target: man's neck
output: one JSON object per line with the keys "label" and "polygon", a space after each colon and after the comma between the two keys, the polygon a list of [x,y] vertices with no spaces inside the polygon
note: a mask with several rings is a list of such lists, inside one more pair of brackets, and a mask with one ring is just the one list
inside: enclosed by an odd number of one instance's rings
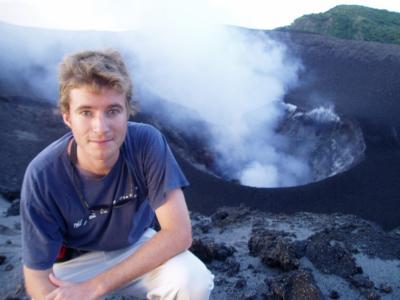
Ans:
{"label": "man's neck", "polygon": [[102,171],[101,174],[95,173],[94,173],[83,168],[78,164],[77,163],[76,168],[77,170],[80,175],[85,178],[90,179],[99,179],[103,178],[106,174],[105,175]]}
{"label": "man's neck", "polygon": [[103,160],[93,160],[89,158],[83,156],[85,155],[80,152],[79,146],[78,145],[77,154],[77,166],[80,171],[85,175],[91,177],[91,176],[95,177],[99,177],[107,175],[111,170],[117,161],[119,156],[119,155],[116,156],[112,158],[112,160],[105,161]]}
{"label": "man's neck", "polygon": [[[87,177],[91,177],[96,178],[104,176],[108,174],[118,160],[119,156],[119,151],[112,159],[107,161],[101,160],[94,160],[89,158],[91,157],[86,157],[80,148],[76,145],[77,149],[76,154],[76,159],[75,163],[78,170],[81,174]],[[72,139],[68,147],[68,154],[71,155],[72,150],[72,146],[74,142]]]}

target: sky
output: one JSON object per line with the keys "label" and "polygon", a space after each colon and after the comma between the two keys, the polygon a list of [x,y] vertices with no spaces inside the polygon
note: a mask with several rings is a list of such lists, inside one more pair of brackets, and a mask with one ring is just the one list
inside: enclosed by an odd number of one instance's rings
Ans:
{"label": "sky", "polygon": [[277,1],[257,0],[189,0],[183,1],[175,0],[167,2],[164,0],[59,0],[0,0],[0,20],[9,23],[27,26],[76,30],[101,30],[120,31],[140,28],[142,22],[146,15],[146,11],[159,3],[161,7],[166,4],[174,6],[179,11],[182,5],[194,4],[194,7],[202,6],[201,13],[205,13],[217,23],[230,24],[252,28],[271,29],[282,26],[288,25],[295,19],[305,14],[323,12],[339,4],[354,4],[400,12],[400,0],[358,0],[354,1],[344,0],[308,0],[304,1],[282,0]]}

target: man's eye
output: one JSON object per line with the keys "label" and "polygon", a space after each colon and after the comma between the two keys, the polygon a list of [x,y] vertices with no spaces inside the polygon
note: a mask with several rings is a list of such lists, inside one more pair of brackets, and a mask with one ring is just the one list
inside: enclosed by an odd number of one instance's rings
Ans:
{"label": "man's eye", "polygon": [[82,111],[81,114],[82,116],[87,117],[91,116],[91,112],[89,111]]}
{"label": "man's eye", "polygon": [[118,109],[112,109],[108,111],[108,115],[112,116],[116,115],[120,113],[120,110]]}

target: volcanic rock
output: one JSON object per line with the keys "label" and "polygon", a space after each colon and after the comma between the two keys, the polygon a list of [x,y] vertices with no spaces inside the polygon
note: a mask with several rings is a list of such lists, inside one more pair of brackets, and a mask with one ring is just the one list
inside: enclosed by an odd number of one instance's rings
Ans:
{"label": "volcanic rock", "polygon": [[251,255],[260,257],[265,264],[271,267],[280,267],[285,271],[297,269],[299,266],[298,255],[295,244],[287,237],[291,236],[288,233],[271,230],[267,230],[255,227],[252,232],[248,244],[249,250]]}
{"label": "volcanic rock", "polygon": [[268,295],[267,299],[304,300],[320,300],[325,299],[315,282],[313,276],[309,270],[300,269],[286,273],[279,276],[268,280],[268,284],[271,291],[271,295]]}
{"label": "volcanic rock", "polygon": [[194,238],[190,250],[204,262],[209,263],[215,259],[220,261],[224,261],[236,251],[233,247],[229,247],[222,243],[216,243],[210,240]]}
{"label": "volcanic rock", "polygon": [[360,270],[357,266],[355,260],[352,256],[351,252],[346,248],[344,244],[339,241],[330,239],[329,230],[324,230],[326,231],[317,233],[311,237],[308,241],[306,249],[306,255],[315,266],[322,272],[329,274],[334,274],[342,277],[347,278],[360,272]]}

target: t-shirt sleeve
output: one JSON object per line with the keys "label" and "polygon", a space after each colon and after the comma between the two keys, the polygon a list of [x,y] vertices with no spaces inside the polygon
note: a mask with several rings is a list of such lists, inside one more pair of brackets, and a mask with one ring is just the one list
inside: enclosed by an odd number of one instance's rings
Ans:
{"label": "t-shirt sleeve", "polygon": [[166,192],[177,188],[181,188],[190,185],[178,164],[164,136],[158,130],[151,126],[146,126],[146,137],[143,141],[142,150],[143,166],[148,192],[148,196],[151,207],[155,210],[164,203]]}
{"label": "t-shirt sleeve", "polygon": [[20,208],[21,216],[22,240],[22,254],[23,264],[30,268],[43,270],[52,267],[57,255],[62,242],[62,236],[56,220],[56,216],[52,209],[44,202],[47,200],[46,189],[43,182],[28,169],[24,178],[21,193],[21,204]]}

